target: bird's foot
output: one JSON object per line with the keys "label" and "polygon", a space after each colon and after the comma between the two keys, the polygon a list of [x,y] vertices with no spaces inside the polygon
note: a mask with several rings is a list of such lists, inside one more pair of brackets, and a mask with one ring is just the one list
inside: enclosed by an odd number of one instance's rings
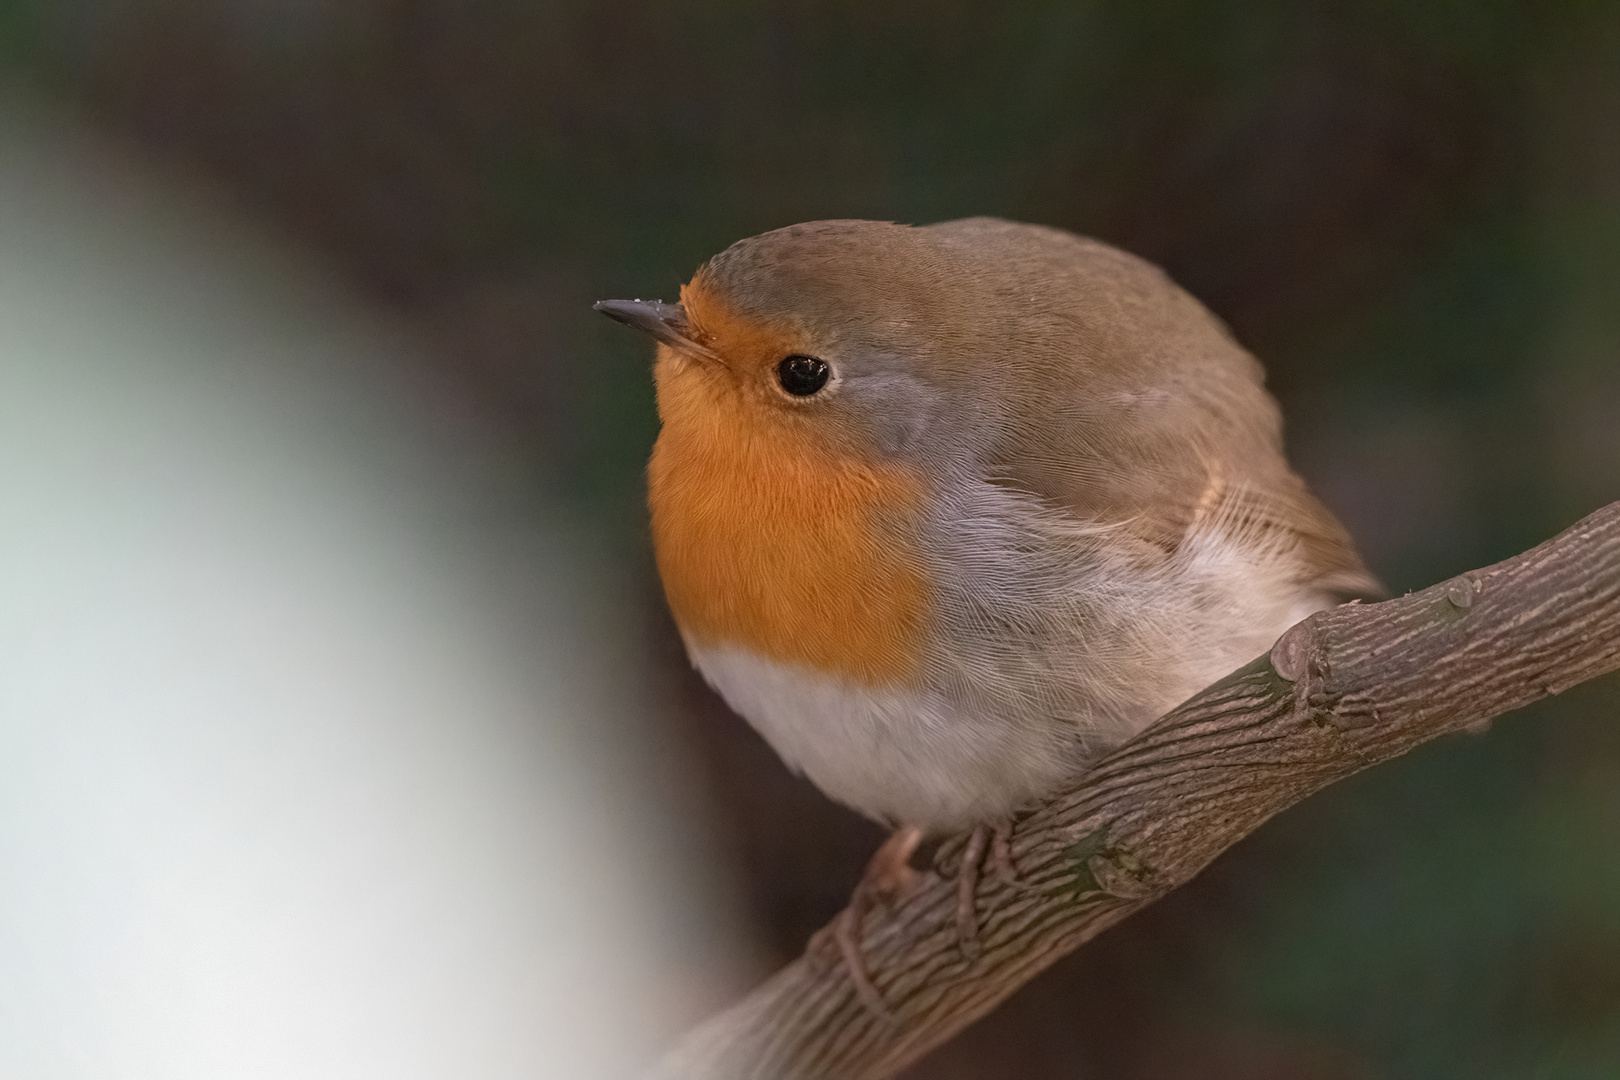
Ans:
{"label": "bird's foot", "polygon": [[833,956],[842,962],[862,1003],[872,1014],[889,1023],[894,1023],[896,1018],[871,979],[861,947],[861,934],[866,915],[877,906],[891,907],[911,888],[918,873],[909,864],[921,840],[921,831],[914,827],[904,827],[895,831],[872,856],[845,909],[810,941],[810,953]]}
{"label": "bird's foot", "polygon": [[982,950],[976,911],[979,888],[987,862],[998,883],[1013,890],[1027,888],[1019,878],[1011,853],[1012,818],[1008,817],[974,827],[960,845],[945,844],[936,856],[936,865],[949,874],[952,862],[957,880],[956,918],[959,947],[968,960],[976,958]]}

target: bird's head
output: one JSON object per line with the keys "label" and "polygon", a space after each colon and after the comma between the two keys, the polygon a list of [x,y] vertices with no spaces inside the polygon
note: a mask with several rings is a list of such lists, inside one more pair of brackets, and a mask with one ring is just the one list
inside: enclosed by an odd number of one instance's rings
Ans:
{"label": "bird's head", "polygon": [[[972,380],[968,362],[986,328],[983,308],[953,253],[923,229],[869,221],[825,221],[793,226],[740,241],[708,262],[681,291],[680,302],[602,301],[597,310],[653,335],[660,343],[656,369],[660,414],[667,432],[733,429],[805,455],[843,458],[875,465],[897,461],[925,471],[941,454],[937,417]],[[959,429],[964,421],[959,409],[950,427]],[[956,429],[946,442],[961,441]]]}

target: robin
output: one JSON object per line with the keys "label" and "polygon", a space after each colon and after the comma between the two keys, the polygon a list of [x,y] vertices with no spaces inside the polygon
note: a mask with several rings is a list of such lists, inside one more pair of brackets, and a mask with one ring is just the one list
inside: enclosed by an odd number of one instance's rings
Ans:
{"label": "robin", "polygon": [[[1286,628],[1315,611],[1378,590],[1343,529],[1290,469],[1261,366],[1206,309],[1153,265],[1108,245],[1051,228],[978,217],[921,227],[849,219],[798,224],[740,241],[710,260],[680,291],[680,303],[604,300],[597,309],[658,339],[655,379],[661,426],[648,469],[652,538],[667,599],[695,667],[786,761],[834,799],[897,830],[869,866],[857,899],[902,889],[922,835],[972,829],[960,863],[958,916],[965,949],[975,945],[974,892],[987,849],[1008,874],[1007,825],[1016,810],[1058,790],[1098,757],[1198,690],[1266,650]],[[860,902],[834,933],[863,999],[883,1011],[858,952]]]}

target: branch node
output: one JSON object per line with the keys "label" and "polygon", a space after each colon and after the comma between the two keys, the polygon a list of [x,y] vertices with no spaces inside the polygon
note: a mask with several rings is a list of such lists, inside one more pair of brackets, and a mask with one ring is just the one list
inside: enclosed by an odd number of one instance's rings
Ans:
{"label": "branch node", "polygon": [[1299,681],[1307,673],[1310,650],[1311,629],[1307,625],[1308,619],[1291,626],[1274,644],[1270,656],[1273,667],[1281,678],[1291,683]]}
{"label": "branch node", "polygon": [[1086,863],[1093,878],[1104,893],[1117,898],[1128,900],[1142,900],[1154,894],[1155,889],[1144,880],[1145,868],[1135,856],[1123,849],[1111,849],[1091,857]]}
{"label": "branch node", "polygon": [[1472,606],[1478,594],[1478,585],[1470,575],[1463,575],[1451,580],[1446,586],[1445,597],[1455,607],[1466,610]]}

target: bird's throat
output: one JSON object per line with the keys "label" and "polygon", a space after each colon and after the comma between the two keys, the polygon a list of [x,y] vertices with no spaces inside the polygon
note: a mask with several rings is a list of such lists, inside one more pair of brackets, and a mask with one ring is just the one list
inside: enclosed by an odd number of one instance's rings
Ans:
{"label": "bird's throat", "polygon": [[656,556],[670,606],[685,636],[700,644],[737,646],[774,660],[873,686],[902,683],[917,669],[927,592],[922,564],[908,538],[923,493],[920,479],[906,469],[842,459],[789,429],[742,409],[726,408],[707,387],[661,372],[658,401],[664,424],[649,466],[649,499]]}

